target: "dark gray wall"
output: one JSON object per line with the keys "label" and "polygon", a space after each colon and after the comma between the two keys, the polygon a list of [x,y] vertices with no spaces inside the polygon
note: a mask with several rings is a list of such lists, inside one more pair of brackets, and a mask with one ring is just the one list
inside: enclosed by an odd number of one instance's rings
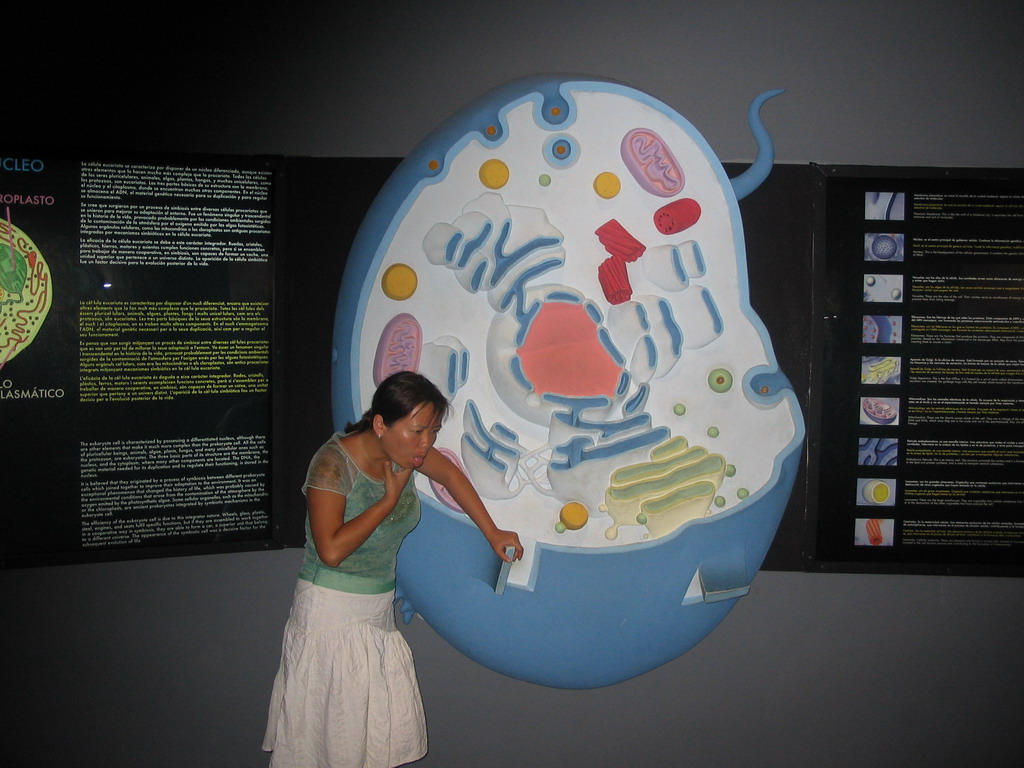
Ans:
{"label": "dark gray wall", "polygon": [[[777,86],[789,91],[764,109],[782,162],[947,166],[1024,166],[1024,69],[1019,38],[1024,22],[1020,2],[887,2],[596,0],[586,3],[551,0],[395,2],[302,14],[300,1],[264,12],[232,4],[231,12],[179,2],[141,13],[41,7],[31,19],[5,8],[2,144],[330,156],[402,156],[445,115],[496,84],[524,74],[572,71],[615,77],[674,105],[702,131],[723,160],[748,160],[754,155],[744,113],[754,94]],[[763,573],[720,627],[692,652],[637,679],[594,692],[553,690],[504,678],[459,655],[417,618],[405,631],[416,655],[432,738],[424,768],[720,766],[1021,766],[1024,761],[1024,582],[1012,579]],[[0,572],[4,756],[16,766],[263,766],[258,746],[300,551],[280,551]],[[5,482],[17,482],[17,465],[7,447]]]}

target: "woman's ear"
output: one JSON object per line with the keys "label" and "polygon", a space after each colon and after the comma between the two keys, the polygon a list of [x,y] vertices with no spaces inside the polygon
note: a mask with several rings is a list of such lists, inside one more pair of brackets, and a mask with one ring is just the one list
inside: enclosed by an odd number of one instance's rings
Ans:
{"label": "woman's ear", "polygon": [[384,422],[382,417],[379,413],[373,416],[371,423],[372,428],[376,436],[379,438],[381,437],[384,427]]}

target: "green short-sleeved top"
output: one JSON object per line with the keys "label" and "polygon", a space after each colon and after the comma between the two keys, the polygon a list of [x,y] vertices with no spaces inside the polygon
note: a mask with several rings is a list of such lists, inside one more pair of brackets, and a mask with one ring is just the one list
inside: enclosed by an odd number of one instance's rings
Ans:
{"label": "green short-sleeved top", "polygon": [[[307,513],[305,555],[299,578],[324,587],[357,594],[380,594],[395,588],[395,569],[397,552],[406,535],[416,526],[420,518],[420,503],[413,483],[409,482],[392,512],[360,547],[335,567],[326,566],[317,555]],[[313,455],[302,491],[312,488],[338,493],[346,497],[344,516],[346,522],[357,516],[384,496],[384,483],[371,478],[360,471],[341,443],[342,433],[336,433]]]}

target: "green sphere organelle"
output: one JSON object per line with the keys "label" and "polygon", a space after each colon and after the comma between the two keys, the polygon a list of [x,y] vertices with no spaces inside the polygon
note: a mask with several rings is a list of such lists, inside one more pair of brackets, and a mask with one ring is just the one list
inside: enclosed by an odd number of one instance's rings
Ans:
{"label": "green sphere organelle", "polygon": [[710,388],[717,393],[724,393],[730,390],[733,384],[733,376],[729,371],[723,368],[712,370],[708,377],[708,383]]}

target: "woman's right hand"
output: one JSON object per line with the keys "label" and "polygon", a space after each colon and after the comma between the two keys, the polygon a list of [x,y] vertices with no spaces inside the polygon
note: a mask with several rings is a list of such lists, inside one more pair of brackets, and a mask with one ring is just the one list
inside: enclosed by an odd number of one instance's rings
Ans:
{"label": "woman's right hand", "polygon": [[413,471],[412,467],[401,467],[389,460],[384,460],[382,472],[385,488],[384,499],[393,504],[397,503],[403,491],[408,483]]}
{"label": "woman's right hand", "polygon": [[318,555],[327,566],[335,567],[364,543],[381,523],[396,507],[412,473],[412,468],[395,468],[390,460],[383,462],[382,473],[385,489],[381,499],[347,522],[344,517],[347,500],[342,494],[310,487],[307,492],[307,504],[311,532]]}

